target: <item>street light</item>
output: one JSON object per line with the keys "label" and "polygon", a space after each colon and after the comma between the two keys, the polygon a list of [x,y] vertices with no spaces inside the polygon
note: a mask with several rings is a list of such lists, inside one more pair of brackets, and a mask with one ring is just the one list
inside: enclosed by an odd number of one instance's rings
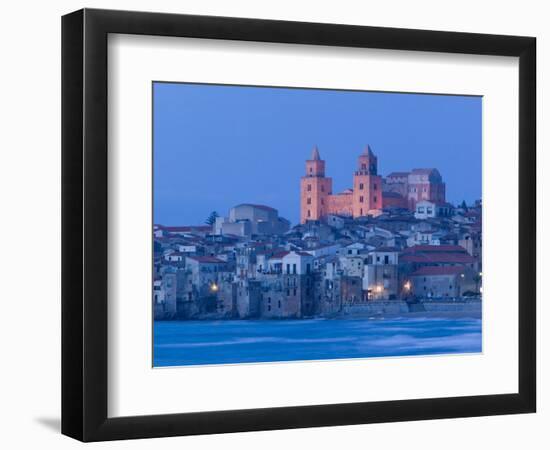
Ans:
{"label": "street light", "polygon": [[412,282],[409,281],[405,282],[404,287],[404,288],[406,291],[410,291],[411,287],[411,283]]}
{"label": "street light", "polygon": [[212,283],[210,287],[210,288],[212,292],[217,292],[218,290],[219,289],[217,284],[216,283]]}

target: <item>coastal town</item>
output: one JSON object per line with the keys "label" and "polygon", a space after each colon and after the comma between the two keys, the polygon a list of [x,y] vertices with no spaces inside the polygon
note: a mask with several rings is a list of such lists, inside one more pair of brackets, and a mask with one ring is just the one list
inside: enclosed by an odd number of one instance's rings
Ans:
{"label": "coastal town", "polygon": [[300,205],[300,224],[293,225],[271,205],[245,203],[233,206],[222,217],[214,211],[204,224],[170,226],[155,224],[153,231],[153,311],[156,320],[215,319],[291,319],[353,315],[465,309],[481,310],[482,282],[482,200],[471,203],[450,204],[446,199],[446,185],[437,168],[415,168],[382,176],[378,174],[378,159],[369,145],[358,154],[356,168],[350,168],[350,188],[334,194],[325,162],[316,146],[305,164],[305,173],[297,183],[297,199]]}

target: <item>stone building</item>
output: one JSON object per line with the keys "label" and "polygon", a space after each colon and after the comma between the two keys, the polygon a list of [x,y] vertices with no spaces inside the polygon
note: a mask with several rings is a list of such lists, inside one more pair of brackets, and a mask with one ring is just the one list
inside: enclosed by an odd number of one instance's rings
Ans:
{"label": "stone building", "polygon": [[400,292],[398,274],[398,258],[399,250],[395,248],[387,248],[381,247],[368,253],[364,267],[363,280],[363,290],[366,294],[368,300],[393,300],[397,299]]}
{"label": "stone building", "polygon": [[398,206],[407,208],[412,211],[416,211],[416,204],[421,201],[428,201],[439,204],[445,204],[445,184],[438,170],[434,168],[418,168],[408,172],[393,172],[384,178],[383,188],[384,192],[384,207]]}
{"label": "stone building", "polygon": [[433,168],[426,169],[422,168],[413,170],[409,172],[393,172],[383,179],[378,173],[378,159],[368,144],[364,151],[359,155],[356,169],[353,175],[353,186],[339,193],[333,193],[332,189],[333,185],[332,178],[326,176],[326,166],[325,161],[321,159],[318,147],[314,148],[310,159],[306,161],[306,174],[301,178],[300,191],[300,220],[302,224],[309,221],[326,220],[335,220],[333,216],[353,217],[376,216],[381,214],[383,208],[400,208],[415,211],[417,203],[424,200],[441,204],[445,204],[445,184],[438,170]]}
{"label": "stone building", "polygon": [[357,168],[353,176],[353,188],[336,194],[332,193],[332,178],[325,176],[325,161],[320,158],[318,147],[314,148],[311,158],[306,161],[306,174],[301,179],[301,223],[311,220],[318,220],[330,214],[357,217],[367,216],[369,214],[377,214],[382,208],[382,180],[377,171],[377,159],[368,144],[364,151],[358,158]]}
{"label": "stone building", "polygon": [[418,269],[410,275],[411,287],[413,294],[420,297],[429,298],[454,298],[459,297],[467,292],[479,293],[479,285],[473,270],[467,267],[461,266],[426,266]]}
{"label": "stone building", "polygon": [[228,217],[218,217],[214,225],[215,234],[227,234],[250,237],[252,235],[281,235],[288,231],[290,227],[290,222],[279,216],[277,210],[269,206],[254,204],[240,204],[230,209]]}
{"label": "stone building", "polygon": [[155,319],[172,319],[176,317],[177,311],[177,284],[176,273],[172,271],[165,271],[161,276],[154,280],[153,287],[153,299]]}

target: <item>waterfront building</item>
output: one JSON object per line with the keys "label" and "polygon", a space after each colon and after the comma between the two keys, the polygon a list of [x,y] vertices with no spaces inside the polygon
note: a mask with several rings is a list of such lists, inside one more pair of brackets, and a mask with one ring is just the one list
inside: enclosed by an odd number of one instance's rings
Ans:
{"label": "waterfront building", "polygon": [[425,298],[456,298],[461,296],[466,293],[479,294],[479,286],[473,270],[467,267],[461,266],[425,266],[418,269],[410,275],[410,288],[413,295]]}
{"label": "waterfront building", "polygon": [[214,293],[216,292],[216,284],[218,280],[218,274],[223,271],[226,264],[226,262],[216,257],[210,256],[189,256],[185,258],[186,268],[190,271],[191,275],[192,284],[197,287],[201,295],[208,295],[209,292]]}
{"label": "waterfront building", "polygon": [[362,276],[362,288],[368,300],[396,300],[400,292],[398,274],[398,261],[399,249],[392,247],[380,247],[375,250],[369,252],[365,260],[364,269]]}
{"label": "waterfront building", "polygon": [[156,319],[170,319],[176,317],[177,311],[177,304],[176,293],[177,285],[175,273],[166,271],[161,276],[154,280],[153,285],[153,292],[154,314]]}

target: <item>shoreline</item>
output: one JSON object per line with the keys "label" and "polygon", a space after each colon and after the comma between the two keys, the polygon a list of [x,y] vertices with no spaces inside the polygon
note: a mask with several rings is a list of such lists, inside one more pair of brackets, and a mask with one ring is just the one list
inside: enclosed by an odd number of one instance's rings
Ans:
{"label": "shoreline", "polygon": [[[404,319],[420,318],[433,319],[443,318],[450,319],[463,319],[467,318],[482,319],[482,300],[468,300],[464,301],[438,302],[432,301],[409,304],[405,302],[396,301],[386,302],[377,302],[367,306],[363,305],[347,306],[346,310],[331,314],[302,317],[273,318],[251,317],[242,318],[236,317],[224,317],[214,314],[188,318],[175,317],[171,318],[154,318],[154,322],[193,322],[216,321],[260,321],[264,322],[309,321],[322,319],[329,320],[350,320],[361,319],[365,320]],[[418,305],[425,307],[420,309]]]}

